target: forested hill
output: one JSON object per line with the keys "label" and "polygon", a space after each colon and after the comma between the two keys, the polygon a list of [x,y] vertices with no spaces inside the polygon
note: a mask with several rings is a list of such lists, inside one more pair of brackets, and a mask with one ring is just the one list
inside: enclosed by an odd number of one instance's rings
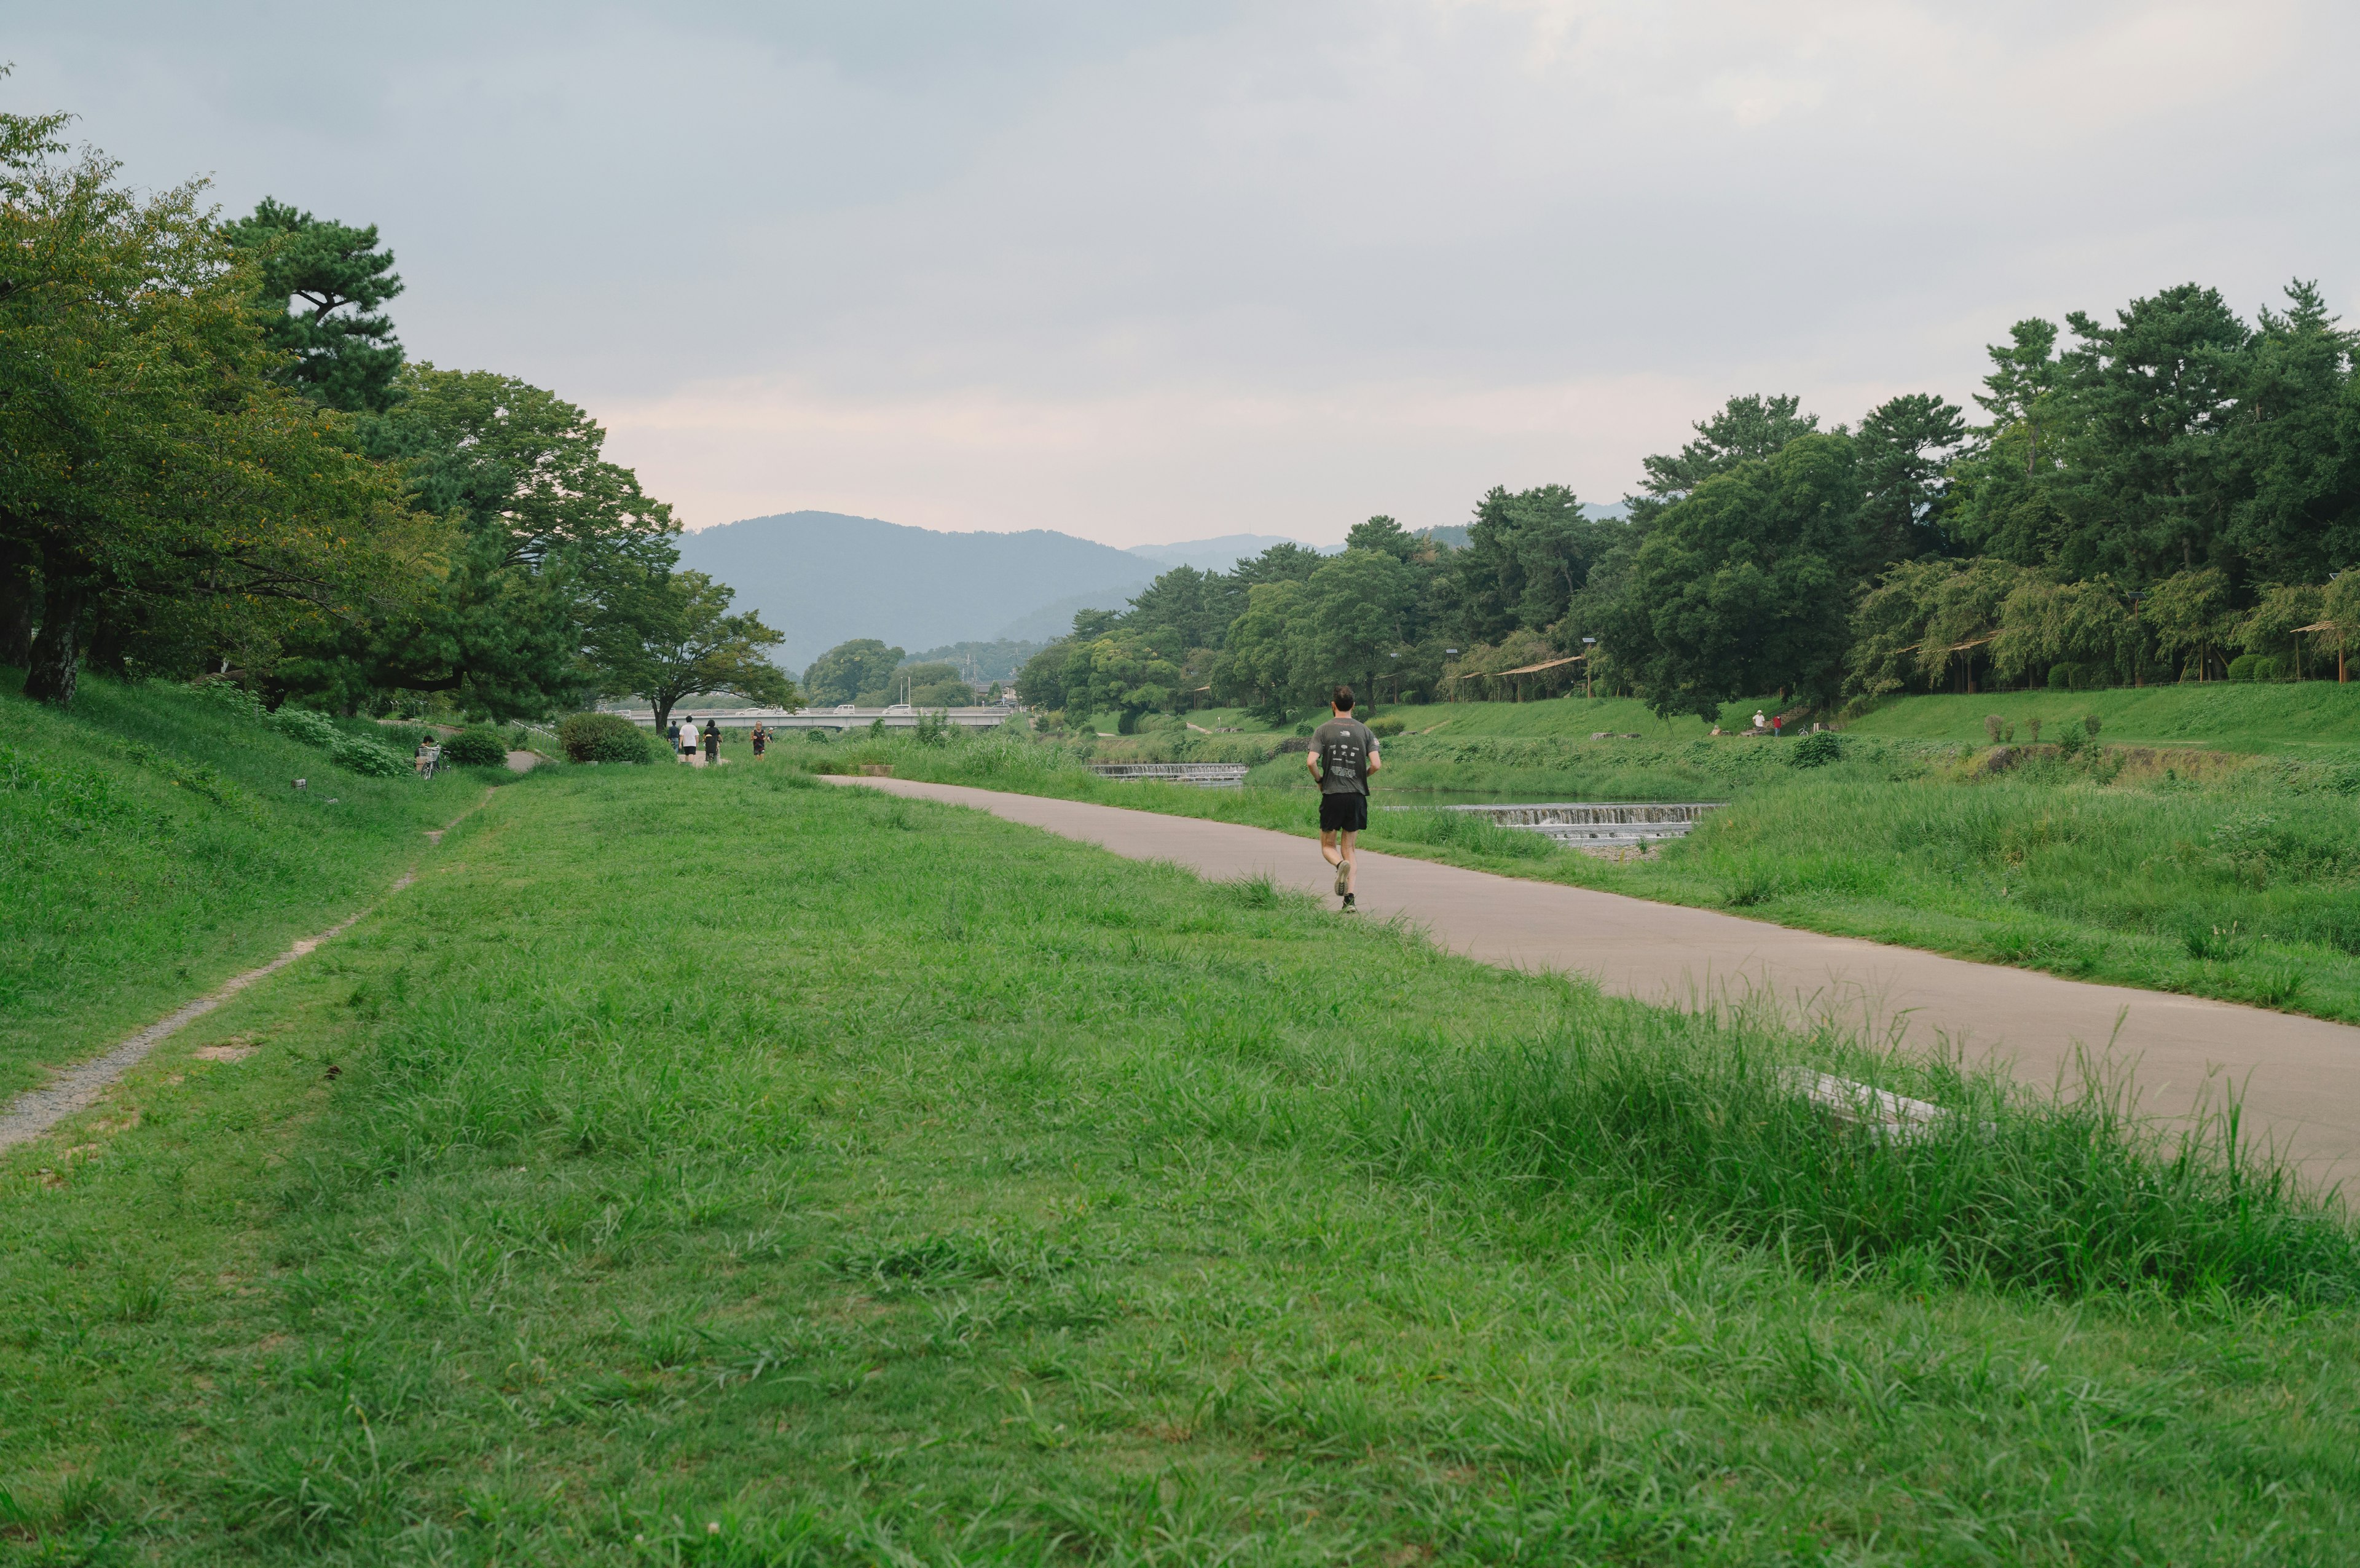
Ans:
{"label": "forested hill", "polygon": [[[796,670],[838,642],[863,637],[910,648],[1000,637],[1053,604],[1118,610],[1155,574],[1155,565],[1120,550],[1053,531],[947,533],[836,513],[800,511],[724,525],[684,536],[679,541],[683,565],[733,585],[739,609],[753,609],[786,637],[773,656],[781,666]],[[1054,631],[1071,620],[1068,608]]]}

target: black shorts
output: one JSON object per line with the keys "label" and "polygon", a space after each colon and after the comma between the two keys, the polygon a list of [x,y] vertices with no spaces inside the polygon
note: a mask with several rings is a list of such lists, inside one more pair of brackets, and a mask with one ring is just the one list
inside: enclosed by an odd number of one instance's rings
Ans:
{"label": "black shorts", "polygon": [[1364,831],[1368,822],[1368,797],[1360,793],[1345,794],[1322,794],[1318,826],[1322,833]]}

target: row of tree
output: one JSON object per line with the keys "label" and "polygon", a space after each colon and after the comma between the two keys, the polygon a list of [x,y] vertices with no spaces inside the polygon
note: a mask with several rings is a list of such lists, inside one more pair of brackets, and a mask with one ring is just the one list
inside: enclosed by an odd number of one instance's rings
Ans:
{"label": "row of tree", "polygon": [[1613,518],[1592,516],[1565,486],[1486,494],[1456,550],[1380,516],[1354,528],[1340,556],[1282,546],[1226,573],[1167,572],[1121,613],[1090,613],[1024,668],[1018,689],[1029,703],[1135,716],[1206,699],[1277,712],[1309,706],[1339,678],[1401,700],[1514,691],[1535,664],[1558,690],[1577,681],[1643,697],[1659,711],[1715,714],[1726,700],[1776,691],[1820,703],[1949,682],[2110,684],[2332,666],[2346,629],[2360,634],[2360,579],[2337,576],[2360,559],[2360,389],[2354,343],[2309,283],[2247,324],[2212,290],[2189,284],[2131,302],[2110,321],[2069,315],[2070,342],[2048,321],[2023,321],[1992,354],[1978,422],[1929,393],[1893,397],[1858,422],[1826,429],[1792,397],[1735,397],[1677,452],[1645,458],[1642,487]]}
{"label": "row of tree", "polygon": [[729,588],[675,567],[677,523],[604,449],[604,430],[579,408],[514,377],[409,362],[384,308],[403,288],[376,229],[328,222],[268,199],[247,218],[225,223],[203,205],[199,183],[146,195],[123,184],[115,163],[64,143],[65,116],[0,115],[0,659],[24,667],[28,695],[70,703],[81,670],[234,677],[277,702],[372,713],[442,695],[459,712],[498,719],[536,718],[611,693],[648,696],[662,713],[689,691],[733,691],[767,702],[792,702],[792,683],[762,655],[781,636],[730,607]]}

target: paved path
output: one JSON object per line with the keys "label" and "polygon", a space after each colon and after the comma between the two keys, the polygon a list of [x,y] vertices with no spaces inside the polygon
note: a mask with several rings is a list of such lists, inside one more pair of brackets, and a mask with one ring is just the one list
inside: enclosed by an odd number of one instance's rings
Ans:
{"label": "paved path", "polygon": [[[1847,1016],[1879,1026],[1900,1018],[1921,1043],[1943,1036],[1977,1052],[1998,1051],[2026,1077],[2049,1083],[2080,1041],[2135,1058],[2145,1105],[2169,1115],[2187,1111],[2213,1068],[2246,1084],[2247,1129],[2264,1128],[2317,1176],[2360,1175],[2360,1028],[2198,998],[2096,984],[1773,925],[1724,914],[1366,852],[1360,855],[1359,901],[1370,916],[1406,915],[1450,949],[1497,964],[1586,972],[1611,992],[1680,1005],[1742,995],[1774,996],[1795,1014]],[[1216,879],[1269,873],[1283,884],[1331,896],[1332,877],[1311,841],[1265,830],[1103,806],[906,780],[866,779],[843,782],[989,811],[1137,859],[1170,861]]]}

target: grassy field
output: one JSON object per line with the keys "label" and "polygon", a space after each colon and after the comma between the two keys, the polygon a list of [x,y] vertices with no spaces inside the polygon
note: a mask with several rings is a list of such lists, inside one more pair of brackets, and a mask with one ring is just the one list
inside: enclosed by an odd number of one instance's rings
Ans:
{"label": "grassy field", "polygon": [[1987,745],[1983,721],[1993,713],[2016,727],[2016,740],[2028,738],[2027,719],[2040,718],[2052,739],[2059,728],[2093,713],[2101,718],[2105,740],[2128,745],[2212,748],[2234,752],[2360,755],[2360,682],[2310,681],[2286,684],[2214,683],[2093,691],[1915,696],[1892,700],[1852,723],[1849,732],[1859,735]]}
{"label": "grassy field", "polygon": [[[1430,737],[1392,743],[1366,841],[1371,848],[1623,893],[2078,977],[2201,995],[2360,1023],[2360,763],[2104,748],[2027,756],[2002,771],[1968,748],[1843,737],[1843,759],[1815,768],[1791,767],[1791,743],[1730,739],[1677,744]],[[895,739],[782,757],[801,765],[847,769],[861,760],[889,761],[899,774],[1237,822],[1310,836],[1315,803],[1300,756],[1257,767],[1241,791],[1097,780],[1066,748],[975,739],[934,749]],[[1706,800],[1730,802],[1690,836],[1640,862],[1610,864],[1440,809],[1448,789],[1541,800]]]}
{"label": "grassy field", "polygon": [[6,940],[0,942],[0,1094],[37,1081],[40,1068],[81,1058],[342,918],[383,890],[425,845],[424,830],[446,823],[507,775],[457,770],[423,786],[413,778],[364,778],[238,711],[183,689],[86,680],[72,712],[64,715],[14,695],[20,681],[0,670],[0,909],[7,911]]}
{"label": "grassy field", "polygon": [[[1219,887],[969,813],[832,786],[771,767],[568,769],[498,793],[368,923],[177,1039],[71,1136],[0,1161],[0,1560],[31,1563],[2340,1563],[2360,1522],[2360,1263],[2348,1221],[2212,1160],[2140,1149],[2105,1108],[2044,1106],[1946,1067],[1607,1000],[1563,980],[1483,968],[1251,883]],[[1828,1128],[1782,1088],[1792,1062],[1826,1065],[1959,1105],[1950,1135],[1879,1145]]]}
{"label": "grassy field", "polygon": [[[2104,739],[2112,744],[2297,755],[2360,755],[2360,682],[2310,681],[2282,684],[2196,684],[2081,692],[2038,691],[1890,697],[1846,725],[1847,733],[1863,736],[1985,746],[1987,714],[2015,726],[2018,742],[2030,740],[2028,720],[2039,719],[2052,741],[2062,726],[2099,715]],[[1660,720],[1637,700],[1574,697],[1520,703],[1478,702],[1391,706],[1376,712],[1403,720],[1410,733],[1456,740],[1492,737],[1581,740],[1601,730],[1661,743],[1705,738],[1708,724],[1689,715]],[[1292,733],[1294,724],[1271,726],[1240,709],[1184,714],[1189,724],[1256,735]],[[1765,696],[1725,703],[1718,724],[1727,732],[1747,727],[1754,712],[1777,712],[1777,699]],[[1113,731],[1109,714],[1094,722],[1098,730]]]}

